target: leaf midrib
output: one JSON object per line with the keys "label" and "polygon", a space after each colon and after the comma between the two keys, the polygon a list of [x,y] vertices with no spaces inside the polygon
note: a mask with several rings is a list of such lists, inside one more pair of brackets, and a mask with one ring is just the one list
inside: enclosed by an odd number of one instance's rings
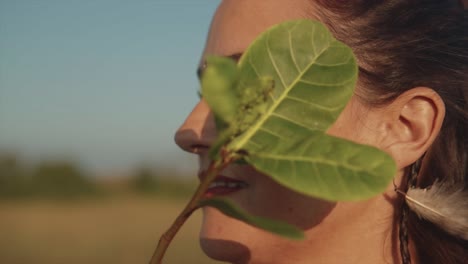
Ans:
{"label": "leaf midrib", "polygon": [[323,159],[313,158],[301,156],[294,156],[290,154],[287,155],[288,159],[283,156],[271,154],[267,154],[255,153],[254,157],[255,156],[262,158],[271,159],[278,161],[289,161],[294,163],[295,162],[308,162],[315,163],[324,164],[336,167],[341,167],[347,169],[354,172],[363,171],[368,172],[372,171],[377,167],[381,164],[380,163],[376,166],[370,169],[371,170],[362,169],[358,166],[355,166],[348,164],[341,163]]}

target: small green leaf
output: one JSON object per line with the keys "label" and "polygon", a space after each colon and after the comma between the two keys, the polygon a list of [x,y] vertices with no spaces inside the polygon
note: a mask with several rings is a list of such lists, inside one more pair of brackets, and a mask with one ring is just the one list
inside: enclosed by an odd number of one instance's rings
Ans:
{"label": "small green leaf", "polygon": [[213,112],[219,135],[217,139],[213,144],[209,154],[212,159],[218,159],[220,158],[218,154],[223,145],[231,138],[235,131],[233,126],[239,113],[238,113],[240,106],[240,97],[235,88],[238,80],[238,71],[236,63],[232,59],[221,57],[209,56],[206,60],[207,65],[201,80],[202,89],[201,94],[203,98],[208,104]]}
{"label": "small green leaf", "polygon": [[235,88],[238,80],[238,72],[236,63],[231,59],[220,57],[215,57],[211,56],[206,59],[207,67],[205,68],[201,82],[202,88],[202,95],[208,104],[218,120],[219,123],[222,123],[228,127],[234,122],[238,114],[239,106],[239,96]]}
{"label": "small green leaf", "polygon": [[261,217],[251,215],[246,212],[229,201],[225,199],[214,198],[201,201],[199,206],[208,206],[213,207],[219,210],[228,216],[229,216],[247,223],[251,225],[270,232],[278,235],[286,237],[291,239],[295,239],[299,240],[304,238],[304,234],[302,230],[292,225],[279,221]]}

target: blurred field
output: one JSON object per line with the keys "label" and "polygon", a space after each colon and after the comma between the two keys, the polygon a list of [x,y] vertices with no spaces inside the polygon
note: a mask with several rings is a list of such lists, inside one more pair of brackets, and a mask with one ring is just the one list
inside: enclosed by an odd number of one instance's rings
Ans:
{"label": "blurred field", "polygon": [[[0,264],[24,264],[28,263],[41,264],[103,264],[107,263],[118,264],[148,263],[160,234],[169,226],[186,201],[182,199],[128,195],[115,197],[98,199],[84,199],[71,201],[43,200],[22,200],[0,201]],[[198,233],[200,221],[200,214],[195,214],[183,228],[170,248],[164,263],[173,264],[212,264],[217,263],[204,256],[198,244]]]}

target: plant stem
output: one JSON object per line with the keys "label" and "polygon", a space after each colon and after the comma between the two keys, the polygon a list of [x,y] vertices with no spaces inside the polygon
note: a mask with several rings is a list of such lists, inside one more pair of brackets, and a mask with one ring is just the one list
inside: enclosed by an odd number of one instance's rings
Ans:
{"label": "plant stem", "polygon": [[182,226],[195,210],[199,208],[199,202],[203,197],[210,184],[216,177],[231,161],[230,159],[223,158],[217,161],[212,161],[210,165],[206,171],[202,172],[202,180],[189,202],[183,210],[178,216],[167,231],[161,236],[157,246],[150,261],[150,264],[161,264],[165,253],[171,242],[179,230]]}

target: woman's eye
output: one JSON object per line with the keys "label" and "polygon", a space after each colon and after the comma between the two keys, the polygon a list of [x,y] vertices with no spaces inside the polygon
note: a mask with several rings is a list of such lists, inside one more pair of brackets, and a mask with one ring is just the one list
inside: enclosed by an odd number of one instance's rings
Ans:
{"label": "woman's eye", "polygon": [[204,70],[206,69],[207,65],[206,61],[204,61],[202,65],[197,68],[197,75],[199,80],[201,80],[203,75]]}

